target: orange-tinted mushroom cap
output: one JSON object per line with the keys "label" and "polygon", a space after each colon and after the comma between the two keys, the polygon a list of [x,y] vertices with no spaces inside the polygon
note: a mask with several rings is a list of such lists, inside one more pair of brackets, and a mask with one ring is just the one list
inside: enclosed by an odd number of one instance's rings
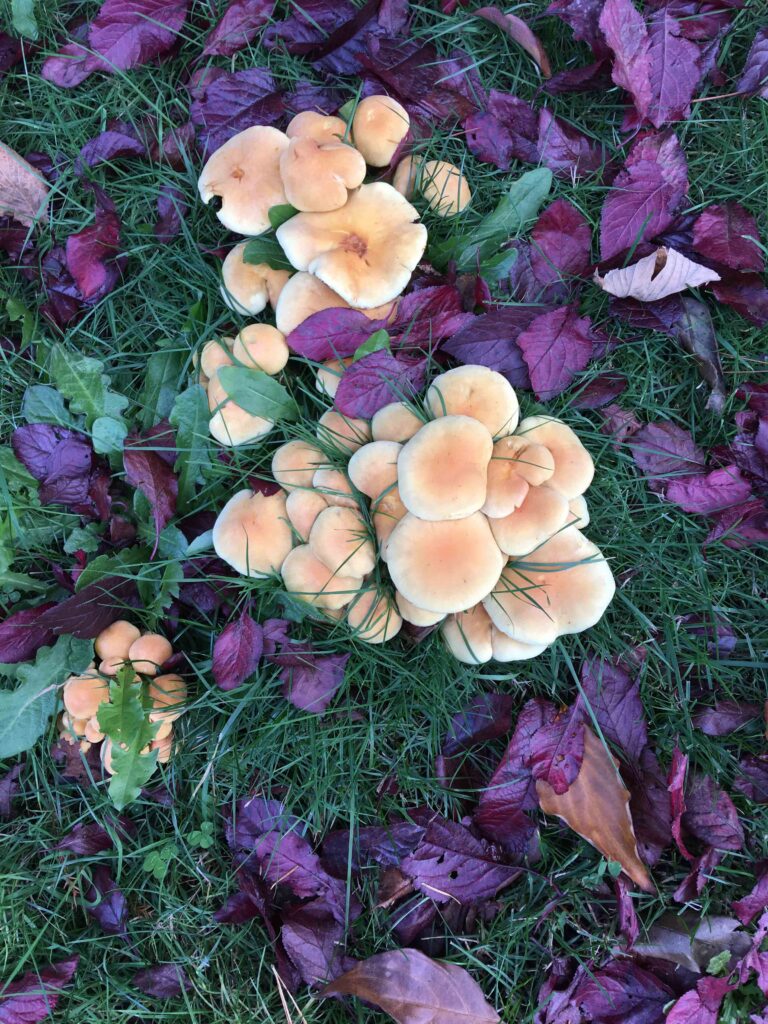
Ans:
{"label": "orange-tinted mushroom cap", "polygon": [[403,158],[398,164],[392,179],[392,185],[401,194],[410,201],[415,193],[418,180],[420,176],[420,170],[422,162],[419,158],[410,155]]}
{"label": "orange-tinted mushroom cap", "polygon": [[271,126],[254,126],[236,134],[210,156],[199,178],[198,187],[201,198],[206,205],[215,195],[221,197],[221,207],[216,216],[228,230],[244,235],[258,235],[270,229],[268,213],[270,207],[287,203],[280,173],[280,156],[290,142],[286,135]]}
{"label": "orange-tinted mushroom cap", "polygon": [[581,529],[587,526],[590,521],[590,516],[586,500],[582,494],[569,501],[569,512],[568,525],[574,525]]}
{"label": "orange-tinted mushroom cap", "polygon": [[213,378],[221,367],[232,365],[231,349],[234,339],[227,337],[222,337],[209,340],[202,348],[199,358],[199,367],[202,373],[209,378]]}
{"label": "orange-tinted mushroom cap", "polygon": [[551,477],[554,470],[554,460],[549,450],[540,445],[528,441],[525,437],[506,436],[499,439],[494,445],[493,453],[488,469],[488,481],[486,501],[482,511],[493,518],[501,518],[510,514],[522,505],[530,486],[539,486]]}
{"label": "orange-tinted mushroom cap", "polygon": [[539,644],[524,644],[502,633],[494,624],[491,631],[491,641],[494,660],[505,663],[527,660],[536,657],[542,653],[549,646],[545,643]]}
{"label": "orange-tinted mushroom cap", "polygon": [[359,577],[365,576],[373,570],[376,560],[375,551],[369,536],[367,524],[358,510],[339,506],[330,506],[320,512],[313,525],[309,537],[309,546],[314,555],[322,561],[331,571],[348,576]]}
{"label": "orange-tinted mushroom cap", "polygon": [[344,138],[347,128],[346,123],[339,117],[326,115],[311,111],[302,111],[295,115],[288,125],[286,133],[290,139],[300,137],[312,139],[320,144],[336,143]]}
{"label": "orange-tinted mushroom cap", "polygon": [[547,482],[549,486],[563,493],[569,500],[581,494],[588,489],[594,474],[593,460],[573,430],[559,420],[543,416],[531,416],[521,421],[517,430],[518,435],[548,448],[554,458],[554,472]]}
{"label": "orange-tinted mushroom cap", "polygon": [[405,598],[399,591],[395,591],[395,600],[402,619],[410,624],[422,627],[428,627],[436,624],[442,621],[445,617],[445,613],[434,612],[419,608]]}
{"label": "orange-tinted mushroom cap", "polygon": [[127,657],[130,646],[141,635],[140,631],[136,626],[125,620],[117,620],[100,632],[94,643],[94,649],[100,660],[118,658],[124,661]]}
{"label": "orange-tinted mushroom cap", "polygon": [[410,122],[409,114],[400,103],[386,95],[366,97],[359,102],[354,114],[352,124],[352,132],[355,145],[363,155],[367,164],[374,167],[384,167],[390,163],[399,145],[408,133]]}
{"label": "orange-tinted mushroom cap", "polygon": [[314,474],[312,483],[314,488],[321,493],[329,505],[340,506],[354,509],[359,506],[353,492],[348,478],[344,471],[330,466],[321,466]]}
{"label": "orange-tinted mushroom cap", "polygon": [[305,544],[308,540],[311,529],[318,515],[329,506],[324,497],[312,488],[306,489],[294,489],[288,495],[286,502],[286,511],[289,519],[300,540]]}
{"label": "orange-tinted mushroom cap", "polygon": [[424,424],[424,419],[418,416],[405,402],[393,402],[379,409],[374,415],[371,421],[371,434],[374,440],[404,442],[410,439]]}
{"label": "orange-tinted mushroom cap", "polygon": [[403,621],[390,595],[373,588],[359,594],[350,605],[347,614],[347,621],[358,639],[371,644],[379,644],[389,641],[400,631]]}
{"label": "orange-tinted mushroom cap", "polygon": [[306,212],[326,212],[336,210],[347,202],[349,192],[362,184],[366,173],[366,164],[361,154],[351,146],[338,142],[321,145],[313,139],[305,137],[297,137],[292,139],[280,158],[280,170],[288,202],[298,210]]}
{"label": "orange-tinted mushroom cap", "polygon": [[173,745],[174,741],[172,729],[162,736],[157,736],[150,744],[150,751],[157,751],[157,762],[160,764],[165,764],[169,762],[173,751]]}
{"label": "orange-tinted mushroom cap", "polygon": [[347,470],[350,480],[359,491],[372,499],[372,507],[389,493],[397,482],[398,474],[398,458],[403,446],[393,441],[373,441],[359,448],[350,458]]}
{"label": "orange-tinted mushroom cap", "polygon": [[426,521],[409,514],[397,524],[387,542],[387,562],[390,574],[396,588],[417,607],[437,612],[451,613],[465,610],[476,604],[492,591],[499,578],[505,559],[493,538],[486,517],[478,512],[462,519],[436,522]]}
{"label": "orange-tinted mushroom cap", "polygon": [[482,664],[488,662],[493,657],[492,638],[492,622],[482,604],[477,604],[470,609],[448,616],[442,627],[442,635],[451,653],[461,662],[468,664]]}
{"label": "orange-tinted mushroom cap", "polygon": [[100,705],[109,700],[109,686],[107,682],[94,672],[68,678],[63,687],[63,700],[64,706],[71,719],[82,719],[87,720],[96,714]]}
{"label": "orange-tinted mushroom cap", "polygon": [[565,525],[569,516],[568,502],[561,493],[545,485],[530,488],[520,507],[509,515],[501,518],[490,518],[489,523],[495,539],[502,551],[513,557],[520,557],[531,552]]}
{"label": "orange-tinted mushroom cap", "polygon": [[263,311],[268,302],[274,307],[282,289],[290,277],[290,272],[286,270],[277,270],[264,263],[256,264],[245,262],[244,255],[247,243],[243,242],[233,247],[223,261],[221,292],[224,301],[228,308],[238,313],[255,315]]}
{"label": "orange-tinted mushroom cap", "polygon": [[290,353],[283,334],[271,325],[260,323],[247,325],[237,336],[232,347],[232,357],[247,367],[258,369],[270,375],[278,374],[287,364]]}
{"label": "orange-tinted mushroom cap", "polygon": [[403,291],[426,246],[427,234],[424,225],[417,223],[418,212],[389,184],[377,182],[359,187],[342,208],[329,213],[299,213],[277,228],[277,238],[291,264],[299,270],[314,274],[353,306],[365,309],[389,302]]}
{"label": "orange-tinted mushroom cap", "polygon": [[362,578],[335,574],[321,561],[317,558],[308,545],[302,545],[293,549],[284,562],[282,568],[282,576],[286,590],[302,600],[317,607],[333,610],[345,607],[351,601],[362,585]]}
{"label": "orange-tinted mushroom cap", "polygon": [[478,365],[464,365],[443,373],[434,379],[427,393],[426,403],[432,415],[438,417],[454,415],[468,416],[481,422],[493,437],[512,433],[517,425],[519,417],[519,405],[515,391],[503,375],[486,367]]}
{"label": "orange-tinted mushroom cap", "polygon": [[278,571],[293,545],[293,536],[286,512],[286,493],[281,490],[269,496],[245,489],[236,493],[227,503],[217,517],[212,533],[213,545],[218,556],[240,573],[255,578],[263,578]]}
{"label": "orange-tinted mushroom cap", "polygon": [[328,360],[316,369],[316,387],[318,391],[331,399],[335,399],[340,382],[347,366],[351,364],[352,356],[341,360]]}
{"label": "orange-tinted mushroom cap", "polygon": [[312,488],[314,472],[327,462],[322,452],[317,446],[299,439],[288,442],[279,447],[274,453],[271,463],[272,474],[279,485],[287,491],[291,491],[295,488]]}
{"label": "orange-tinted mushroom cap", "polygon": [[177,720],[184,711],[184,706],[187,696],[187,688],[184,679],[176,673],[171,673],[156,676],[150,683],[148,689],[148,695],[152,703],[152,709],[149,716],[150,721],[168,723]]}
{"label": "orange-tinted mushroom cap", "polygon": [[166,638],[158,634],[148,633],[138,638],[131,646],[128,653],[128,659],[132,662],[134,670],[145,675],[156,676],[161,666],[171,657],[173,651],[172,646]]}
{"label": "orange-tinted mushroom cap", "polygon": [[317,433],[318,441],[338,452],[347,453],[355,452],[361,447],[369,442],[371,438],[369,421],[361,419],[348,417],[333,409],[324,412],[318,421]]}
{"label": "orange-tinted mushroom cap", "polygon": [[472,195],[466,178],[458,167],[445,161],[426,161],[421,168],[420,181],[421,192],[432,210],[444,217],[454,216],[465,209],[471,203]]}
{"label": "orange-tinted mushroom cap", "polygon": [[229,398],[218,378],[218,373],[209,379],[207,387],[208,404],[212,415],[209,421],[209,432],[220,443],[227,446],[235,446],[251,442],[269,434],[274,426],[274,421],[253,414],[242,408]]}
{"label": "orange-tinted mushroom cap", "polygon": [[448,520],[459,519],[478,511],[486,501],[488,465],[493,451],[493,440],[486,427],[477,420],[463,415],[447,415],[427,423],[404,445],[398,459],[398,485],[402,501],[412,514],[428,520]]}

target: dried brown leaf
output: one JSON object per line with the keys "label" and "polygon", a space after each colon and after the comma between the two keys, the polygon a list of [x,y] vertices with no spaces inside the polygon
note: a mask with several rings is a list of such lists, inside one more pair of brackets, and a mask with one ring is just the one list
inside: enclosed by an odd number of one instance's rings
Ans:
{"label": "dried brown leaf", "polygon": [[44,178],[28,163],[11,148],[0,142],[0,215],[8,215],[27,227],[31,227],[37,219],[47,221],[48,217],[47,207],[49,187]]}
{"label": "dried brown leaf", "polygon": [[699,917],[694,914],[667,913],[651,926],[644,941],[634,945],[633,952],[639,956],[668,960],[697,973],[705,971],[710,959],[727,949],[735,956],[743,956],[750,949],[751,937],[740,930],[740,922],[733,917],[717,916]]}
{"label": "dried brown leaf", "polygon": [[632,298],[645,302],[653,302],[682,291],[689,287],[697,287],[710,282],[720,280],[720,276],[714,271],[690,260],[672,248],[661,247],[654,252],[628,267],[611,270],[603,278],[596,272],[595,281],[605,291],[620,298]]}
{"label": "dried brown leaf", "polygon": [[551,65],[547,54],[541,42],[524,21],[513,14],[506,14],[494,7],[490,6],[480,8],[473,12],[475,17],[479,17],[501,29],[507,36],[523,48],[532,58],[538,66],[544,78],[551,78]]}

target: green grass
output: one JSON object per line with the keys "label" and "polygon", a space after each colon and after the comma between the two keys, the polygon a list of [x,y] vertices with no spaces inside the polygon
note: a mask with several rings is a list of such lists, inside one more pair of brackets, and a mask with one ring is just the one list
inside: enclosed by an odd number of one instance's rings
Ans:
{"label": "green grass", "polygon": [[[435,635],[417,647],[398,640],[382,649],[351,640],[345,627],[294,627],[329,651],[352,647],[345,685],[323,719],[299,711],[282,698],[275,670],[267,666],[249,686],[224,694],[213,686],[209,670],[212,638],[222,625],[181,619],[175,641],[194,665],[193,702],[179,729],[184,742],[167,773],[179,792],[173,808],[138,802],[128,812],[140,828],[137,840],[106,857],[130,903],[130,943],[103,936],[83,908],[89,861],[48,852],[74,822],[103,817],[110,807],[105,791],[60,785],[43,742],[27,755],[22,814],[0,831],[0,979],[76,951],[82,958],[75,985],[59,1004],[58,1020],[80,1024],[186,1020],[210,1024],[283,1019],[267,937],[258,923],[235,929],[214,925],[211,916],[235,884],[220,828],[213,848],[201,852],[188,838],[205,821],[220,823],[220,809],[253,790],[280,796],[317,838],[333,827],[381,822],[385,816],[424,803],[458,818],[474,795],[445,793],[434,776],[434,762],[451,716],[479,689],[496,688],[520,696],[544,695],[566,703],[576,694],[576,670],[584,653],[616,654],[641,642],[648,650],[641,686],[652,738],[664,761],[677,741],[695,764],[730,791],[740,755],[765,749],[758,722],[726,739],[709,739],[691,728],[691,687],[702,680],[726,697],[756,701],[765,697],[767,639],[765,551],[702,547],[707,525],[651,495],[628,455],[601,434],[598,414],[570,409],[568,393],[546,406],[577,429],[597,463],[588,534],[604,549],[621,584],[606,617],[588,634],[564,639],[531,663],[473,669],[453,662]],[[186,383],[193,350],[232,321],[219,298],[215,259],[204,255],[227,237],[213,214],[196,203],[197,161],[181,172],[138,160],[91,172],[113,198],[123,219],[123,246],[128,259],[125,283],[64,333],[68,347],[103,359],[116,389],[132,398],[130,415],[139,421],[147,357],[161,349],[175,355],[174,388]],[[531,1022],[536,991],[553,956],[600,957],[615,944],[613,898],[583,885],[600,861],[597,853],[559,825],[541,820],[543,859],[500,897],[502,912],[474,935],[448,935],[448,957],[473,971],[508,1022]],[[68,168],[80,147],[114,116],[134,121],[151,112],[165,126],[186,109],[185,77],[200,51],[210,5],[196,0],[180,55],[171,61],[112,77],[97,75],[66,93],[39,78],[39,55],[0,82],[3,141],[21,152],[63,153]],[[731,397],[721,419],[705,409],[706,393],[693,361],[664,336],[625,329],[610,319],[604,294],[586,287],[583,309],[621,343],[605,360],[589,368],[582,381],[610,367],[626,374],[631,384],[619,402],[644,421],[666,418],[688,428],[704,449],[730,440],[740,402]],[[768,239],[766,103],[717,99],[694,105],[693,117],[677,129],[689,160],[690,196],[695,208],[736,198],[750,206]],[[459,45],[472,54],[486,86],[534,99],[539,82],[530,61],[497,31],[460,10],[448,18],[427,4],[416,6],[415,30],[447,53]],[[768,851],[766,814],[735,794],[750,840],[743,853],[726,855],[695,909],[720,913],[752,884],[752,861]],[[735,313],[711,301],[729,390],[764,370],[764,337]],[[550,107],[622,156],[620,93],[613,91],[548,99]],[[463,164],[476,198],[466,223],[491,208],[522,166],[505,173],[474,161],[459,136],[426,142],[424,153]],[[199,508],[219,509],[250,473],[267,470],[278,431],[266,443],[235,450],[231,466],[215,461],[199,494]],[[18,572],[45,558],[70,565],[60,546],[77,521],[59,509],[45,509],[19,544]],[[195,988],[184,1000],[155,1005],[130,987],[130,976],[140,966],[166,960],[184,963]],[[17,424],[24,386],[41,378],[33,347],[20,358],[3,356],[0,414],[4,434]],[[678,624],[686,612],[726,615],[740,638],[733,656],[717,661]],[[52,230],[58,240],[90,222],[92,200],[68,169],[57,182]],[[191,205],[183,235],[170,246],[157,245],[150,231],[158,190],[168,182],[181,189]],[[350,935],[349,953],[360,958],[391,946],[384,911],[372,909],[375,872],[364,873],[365,913]],[[687,866],[670,851],[654,873],[660,892],[636,898],[644,928],[668,908]],[[760,20],[760,3],[737,13],[722,64],[730,79],[739,71]],[[556,69],[586,61],[586,51],[556,19],[544,18],[537,27]],[[298,60],[252,48],[218,64],[236,69],[265,63],[285,86],[308,71]],[[596,230],[606,187],[591,179],[556,183],[555,194],[576,203]],[[68,17],[95,13],[95,2],[41,9],[43,47],[49,51]],[[281,613],[273,582],[243,581],[239,595],[253,600],[255,617]],[[308,417],[321,410],[309,367],[290,363],[290,384]],[[0,297],[17,299],[35,311],[35,290],[5,266],[0,269]],[[304,994],[297,999],[307,1021],[335,1024],[349,1018],[339,1004],[318,1004]],[[146,855],[171,843],[177,848],[164,881],[143,869]],[[32,333],[36,344],[54,339],[53,329],[40,320]],[[451,228],[427,215],[433,238]],[[545,7],[537,2],[516,9],[527,18]],[[22,517],[35,505],[31,496],[14,510]],[[524,414],[536,409],[530,395],[521,396]],[[558,905],[544,921],[540,918],[555,893]],[[367,1019],[370,1012],[355,1004],[353,1019]],[[0,329],[13,336],[19,325],[0,322]]]}

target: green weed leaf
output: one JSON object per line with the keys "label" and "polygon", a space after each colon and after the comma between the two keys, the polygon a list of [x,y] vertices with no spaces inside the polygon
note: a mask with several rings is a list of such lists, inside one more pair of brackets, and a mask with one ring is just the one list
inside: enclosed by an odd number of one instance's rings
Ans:
{"label": "green weed leaf", "polygon": [[250,414],[277,422],[281,420],[295,420],[298,414],[297,406],[284,386],[270,376],[260,371],[244,367],[228,366],[218,370],[218,379],[226,393],[232,401]]}
{"label": "green weed leaf", "polygon": [[154,771],[157,759],[157,752],[142,753],[143,749],[152,741],[158,727],[149,721],[150,702],[145,691],[145,685],[140,679],[135,681],[133,669],[125,665],[110,684],[110,702],[100,705],[97,716],[100,728],[112,742],[111,761],[113,772],[109,787],[109,793],[115,807],[120,810],[135,799]]}
{"label": "green weed leaf", "polygon": [[273,206],[268,209],[268,216],[271,227],[275,230],[288,220],[294,216],[299,212],[295,207],[287,203]]}
{"label": "green weed leaf", "polygon": [[353,356],[352,361],[353,363],[376,351],[385,350],[390,351],[390,336],[386,330],[380,329],[373,333],[363,344],[358,347]]}
{"label": "green weed leaf", "polygon": [[244,262],[251,264],[265,263],[273,269],[293,270],[282,249],[275,238],[261,236],[252,239],[247,243],[243,255]]}
{"label": "green weed leaf", "polygon": [[195,485],[202,480],[202,473],[210,464],[208,437],[208,422],[210,414],[205,390],[201,385],[197,384],[188,388],[177,396],[170,412],[170,421],[176,432],[177,459],[174,468],[178,478],[178,497],[177,506],[180,512],[186,511],[195,496]]}
{"label": "green weed leaf", "polygon": [[49,365],[49,376],[62,395],[69,401],[71,412],[84,414],[86,418],[86,425],[89,430],[97,418],[107,416],[118,418],[128,403],[128,399],[109,390],[109,379],[103,371],[103,363],[99,360],[73,353],[60,344],[54,344],[51,349]]}

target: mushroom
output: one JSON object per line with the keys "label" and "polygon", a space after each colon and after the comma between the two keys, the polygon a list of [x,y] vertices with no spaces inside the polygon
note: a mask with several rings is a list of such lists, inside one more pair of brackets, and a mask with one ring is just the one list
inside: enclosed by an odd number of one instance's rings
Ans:
{"label": "mushroom", "polygon": [[347,417],[335,410],[331,409],[324,412],[318,421],[317,434],[318,440],[338,452],[349,454],[354,452],[371,440],[370,425],[368,421],[361,419]]}
{"label": "mushroom", "polygon": [[424,425],[424,421],[405,402],[394,402],[386,405],[376,412],[371,421],[371,435],[374,440],[393,441],[403,443],[413,437],[420,428]]}
{"label": "mushroom", "polygon": [[274,426],[274,421],[250,413],[232,401],[222,386],[217,373],[209,379],[207,390],[208,404],[212,415],[209,421],[209,433],[221,444],[232,447],[256,440],[269,434]]}
{"label": "mushroom", "polygon": [[339,117],[326,115],[311,111],[302,111],[295,115],[289,123],[286,132],[289,139],[300,137],[312,139],[322,145],[338,142],[344,139],[347,131],[347,126],[344,120]]}
{"label": "mushroom", "polygon": [[66,711],[72,720],[80,719],[87,720],[96,715],[101,704],[109,701],[109,684],[97,674],[87,672],[82,675],[69,677],[64,684],[63,691],[63,701]]}
{"label": "mushroom", "polygon": [[574,525],[581,529],[588,525],[590,521],[590,516],[586,500],[582,494],[569,501],[569,514],[568,525]]}
{"label": "mushroom", "polygon": [[494,625],[491,631],[491,641],[493,653],[493,660],[505,663],[527,660],[541,654],[547,647],[547,643],[535,644],[525,644],[513,639],[502,632]]}
{"label": "mushroom", "polygon": [[300,545],[292,550],[284,562],[282,568],[282,577],[286,590],[308,603],[320,608],[334,610],[342,608],[352,600],[362,584],[362,578],[358,577],[337,575],[316,557],[308,545]]}
{"label": "mushroom", "polygon": [[366,309],[391,301],[402,292],[425,249],[427,234],[425,226],[416,222],[419,213],[391,186],[381,181],[359,187],[342,208],[328,213],[299,213],[277,228],[277,238],[291,264],[299,270],[314,274],[353,306]]}
{"label": "mushroom", "polygon": [[303,543],[308,541],[311,528],[320,512],[329,507],[324,497],[312,488],[307,489],[294,489],[288,495],[286,502],[286,512],[292,526]]}
{"label": "mushroom", "polygon": [[501,518],[510,514],[523,503],[531,486],[536,487],[547,481],[554,471],[554,460],[550,452],[542,445],[530,442],[525,437],[505,436],[496,441],[488,470],[486,502],[481,510],[490,517]]}
{"label": "mushroom", "polygon": [[453,520],[463,518],[482,509],[486,499],[487,472],[493,449],[492,437],[484,425],[477,420],[463,415],[447,415],[427,423],[404,445],[398,459],[398,486],[403,504],[414,515],[427,520]]}
{"label": "mushroom", "polygon": [[562,422],[554,418],[542,416],[531,416],[520,422],[517,431],[518,436],[525,437],[528,441],[543,445],[551,452],[554,460],[554,472],[547,482],[549,486],[561,492],[569,500],[578,496],[588,489],[594,474],[594,465],[590,455],[572,429]]}
{"label": "mushroom", "polygon": [[334,400],[342,377],[346,367],[350,365],[352,361],[352,357],[348,357],[341,360],[334,359],[326,361],[316,369],[316,386],[317,390]]}
{"label": "mushroom", "polygon": [[[150,722],[171,723],[177,720],[183,712],[187,693],[186,684],[182,677],[174,673],[170,673],[157,676],[148,684],[148,695],[152,703],[152,709],[149,715]],[[160,737],[161,733],[169,735],[161,726],[156,738]]]}
{"label": "mushroom", "polygon": [[349,478],[357,489],[371,499],[374,505],[380,500],[396,485],[398,477],[398,458],[403,446],[395,441],[372,441],[359,448],[350,458],[347,468]]}
{"label": "mushroom", "polygon": [[454,216],[464,210],[471,203],[472,194],[466,179],[460,169],[445,161],[427,161],[421,166],[420,183],[421,192],[432,210],[444,217]]}
{"label": "mushroom", "polygon": [[160,668],[171,656],[173,652],[170,642],[159,634],[147,633],[134,641],[129,650],[128,657],[132,664],[135,671],[148,676],[155,676]]}
{"label": "mushroom", "polygon": [[561,493],[546,485],[530,488],[520,507],[507,516],[500,518],[490,518],[489,522],[493,535],[502,551],[509,556],[520,557],[534,551],[538,546],[551,537],[566,524],[569,514],[568,501]]}
{"label": "mushroom", "polygon": [[[315,276],[309,273],[300,272],[293,275],[282,289],[275,308],[276,327],[286,336],[313,314],[329,308],[351,308],[349,303]],[[361,311],[370,319],[386,319],[394,312],[395,304],[391,301],[382,305]]]}
{"label": "mushroom", "polygon": [[92,716],[86,723],[83,732],[86,740],[91,743],[96,743],[100,742],[104,739],[105,735],[101,730],[99,725],[97,716]]}
{"label": "mushroom", "polygon": [[311,488],[313,483],[313,476],[319,466],[325,465],[326,460],[321,450],[315,445],[296,438],[279,447],[274,453],[271,462],[271,469],[276,482],[287,491],[291,491],[295,488]]}
{"label": "mushroom", "polygon": [[420,174],[422,160],[410,155],[403,158],[398,164],[392,179],[392,186],[402,195],[410,201],[413,197]]}
{"label": "mushroom", "polygon": [[492,591],[483,602],[496,627],[511,638],[530,645],[547,645],[560,635],[580,632],[591,627],[600,619],[616,591],[613,576],[600,550],[573,526],[568,526],[541,545],[534,554],[524,559],[510,561]]}
{"label": "mushroom", "polygon": [[127,657],[130,646],[141,634],[138,628],[126,620],[117,620],[101,631],[96,638],[94,644],[94,650],[100,659],[117,658],[123,660]]}
{"label": "mushroom", "polygon": [[237,243],[229,252],[222,263],[222,276],[221,293],[226,306],[237,313],[256,315],[263,311],[268,302],[274,308],[281,292],[290,277],[290,271],[274,269],[265,263],[252,264],[245,261],[244,256],[247,242]]}
{"label": "mushroom", "polygon": [[398,147],[407,134],[410,126],[410,119],[407,111],[399,102],[386,95],[364,97],[358,104],[352,120],[352,133],[355,145],[364,157],[367,164],[373,167],[384,167],[390,163]]}
{"label": "mushroom", "polygon": [[239,332],[232,347],[232,355],[234,359],[248,367],[256,368],[270,375],[278,374],[287,364],[290,353],[283,334],[275,328],[267,324],[258,323],[248,325]]}
{"label": "mushroom", "polygon": [[270,126],[253,126],[235,135],[214,152],[207,161],[199,178],[198,189],[203,202],[207,204],[214,195],[222,199],[221,207],[217,214],[218,218],[227,229],[242,235],[259,235],[271,228],[268,212],[271,207],[287,203],[280,173],[280,156],[290,142],[285,134]]}
{"label": "mushroom", "polygon": [[456,659],[467,664],[484,664],[493,658],[492,635],[492,622],[482,604],[479,603],[465,611],[449,615],[442,627],[442,634],[447,646]]}
{"label": "mushroom", "polygon": [[209,379],[214,377],[221,367],[232,365],[231,350],[233,343],[233,338],[223,337],[209,340],[203,347],[199,359],[199,369]]}
{"label": "mushroom", "polygon": [[390,595],[371,588],[361,593],[354,599],[347,612],[347,622],[354,631],[357,639],[372,644],[379,644],[389,641],[400,631],[403,621]]}
{"label": "mushroom", "polygon": [[406,599],[397,589],[395,592],[395,598],[398,609],[403,620],[413,625],[421,627],[428,627],[436,624],[442,621],[445,617],[445,613],[434,612],[419,608]]}
{"label": "mushroom", "polygon": [[217,555],[239,573],[254,578],[265,578],[272,572],[278,572],[293,545],[293,537],[286,513],[286,493],[281,490],[269,496],[245,489],[236,493],[227,503],[217,517],[212,532],[213,545]]}
{"label": "mushroom", "polygon": [[287,199],[297,210],[307,212],[329,212],[342,207],[347,201],[349,192],[362,184],[366,173],[366,164],[361,154],[351,146],[338,142],[322,144],[308,137],[294,137],[280,156],[280,170]]}
{"label": "mushroom", "polygon": [[376,560],[375,550],[369,537],[367,524],[358,510],[339,506],[330,506],[320,512],[311,528],[308,544],[314,555],[332,572],[355,577],[364,577],[374,569]]}
{"label": "mushroom", "polygon": [[477,420],[484,425],[494,438],[513,433],[518,423],[519,415],[519,405],[515,391],[503,375],[486,367],[477,365],[463,365],[443,373],[434,379],[427,392],[426,405],[434,417],[457,415],[466,416]]}
{"label": "mushroom", "polygon": [[387,542],[387,563],[393,583],[406,599],[418,607],[429,611],[451,613],[468,609],[490,594],[498,582],[505,560],[492,535],[486,517],[478,512],[461,519],[435,522],[426,521],[409,514],[397,523]]}
{"label": "mushroom", "polygon": [[343,471],[330,466],[325,465],[316,470],[312,480],[313,485],[323,496],[329,505],[339,506],[356,509],[358,505],[347,476]]}
{"label": "mushroom", "polygon": [[155,737],[150,744],[150,752],[157,751],[157,763],[161,764],[165,764],[169,762],[171,757],[173,746],[173,735],[171,731],[161,737]]}

